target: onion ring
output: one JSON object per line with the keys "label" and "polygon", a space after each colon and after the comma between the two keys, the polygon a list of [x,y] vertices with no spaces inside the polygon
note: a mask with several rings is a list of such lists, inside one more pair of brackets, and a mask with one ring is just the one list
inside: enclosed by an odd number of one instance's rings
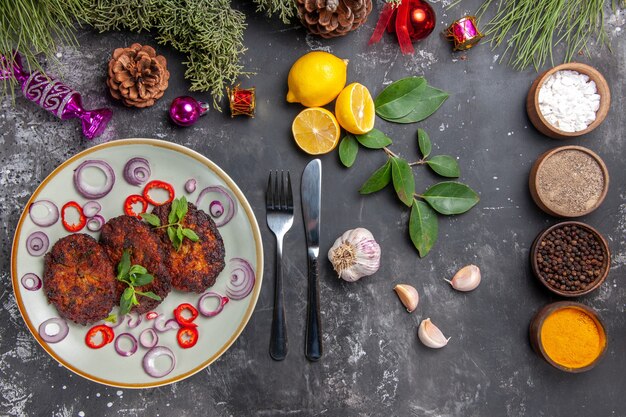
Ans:
{"label": "onion ring", "polygon": [[221,202],[217,200],[210,202],[209,208],[209,212],[211,216],[215,219],[216,219],[222,216],[224,212],[224,208]]}
{"label": "onion ring", "polygon": [[256,279],[254,270],[248,262],[241,258],[231,258],[230,263],[234,264],[231,273],[231,278],[227,285],[226,293],[229,298],[236,300],[240,300],[248,296],[254,287]]}
{"label": "onion ring", "polygon": [[[38,329],[39,336],[47,343],[57,343],[61,341],[68,335],[69,331],[69,327],[66,321],[60,318],[56,317],[55,318],[51,318],[41,323]],[[57,325],[59,329],[57,333],[53,334],[52,335],[46,332],[47,328],[50,324]]]}
{"label": "onion ring", "polygon": [[153,328],[158,332],[162,333],[171,330],[176,330],[181,327],[175,319],[171,319],[167,320],[164,314],[159,314],[154,320]]}
{"label": "onion ring", "polygon": [[[111,190],[115,182],[115,174],[111,166],[103,160],[86,160],[79,165],[74,171],[73,180],[74,178],[74,184],[77,190],[83,197],[91,199],[98,199],[107,195]],[[105,183],[99,187],[88,185],[83,177],[83,170],[90,167],[97,168],[105,175]]]}
{"label": "onion ring", "polygon": [[139,343],[144,347],[149,349],[155,347],[158,342],[159,338],[156,332],[153,328],[145,328],[140,334],[139,339]]}
{"label": "onion ring", "polygon": [[196,190],[196,186],[197,184],[196,179],[192,178],[191,178],[187,180],[184,185],[185,191],[188,193],[192,193]]}
{"label": "onion ring", "polygon": [[[52,202],[48,200],[39,200],[34,202],[30,205],[28,210],[31,221],[38,226],[43,227],[47,227],[52,225],[56,223],[60,216],[58,207]],[[38,217],[35,216],[33,210],[40,206],[45,208],[47,212],[44,216]]]}
{"label": "onion ring", "polygon": [[142,316],[138,313],[136,311],[132,310],[127,314],[128,318],[127,324],[130,329],[134,328],[138,326],[142,321]]}
{"label": "onion ring", "polygon": [[[21,279],[21,283],[23,287],[27,290],[31,291],[35,291],[39,290],[42,286],[42,281],[39,276],[33,273],[26,273]],[[31,283],[28,282],[33,282]]]}
{"label": "onion ring", "polygon": [[[163,377],[167,375],[175,368],[176,364],[176,358],[172,350],[164,346],[155,346],[150,350],[146,353],[143,359],[142,364],[144,371],[150,376],[155,378],[159,378]],[[161,371],[157,370],[156,365],[156,359],[162,356],[166,356],[170,358],[171,364],[169,368]]]}
{"label": "onion ring", "polygon": [[211,193],[216,193],[223,197],[223,200],[225,200],[226,204],[222,203],[226,208],[224,217],[219,220],[215,222],[217,227],[225,226],[235,215],[237,210],[237,206],[234,200],[229,193],[224,187],[220,186],[210,186],[203,189],[200,193],[196,201],[196,206],[199,207],[202,200],[206,194]]}
{"label": "onion ring", "polygon": [[88,220],[86,226],[89,231],[95,232],[100,231],[103,226],[106,222],[106,220],[101,215],[97,214]]}
{"label": "onion ring", "polygon": [[151,175],[150,165],[147,159],[140,157],[134,157],[127,161],[124,167],[123,175],[125,179],[128,183],[132,185],[139,186],[143,184],[148,180]]}
{"label": "onion ring", "polygon": [[35,231],[27,237],[26,242],[26,248],[28,253],[32,256],[40,256],[46,253],[49,247],[49,238],[44,232],[40,231]]}
{"label": "onion ring", "polygon": [[91,218],[97,215],[101,211],[102,207],[100,203],[96,201],[89,201],[83,205],[82,210],[85,217],[90,218]]}
{"label": "onion ring", "polygon": [[[114,345],[115,350],[119,355],[127,357],[131,356],[137,351],[138,345],[137,340],[132,334],[128,333],[122,333],[117,336]],[[129,349],[125,350],[120,347],[120,341],[122,338],[126,338],[130,340],[132,344]]]}
{"label": "onion ring", "polygon": [[[220,313],[223,309],[225,305],[229,302],[229,298],[221,295],[215,292],[211,291],[204,294],[199,298],[197,306],[198,306],[198,310],[203,316],[208,317],[213,317]],[[213,310],[208,310],[204,305],[204,301],[208,298],[216,298],[219,300],[219,304],[217,308]]]}

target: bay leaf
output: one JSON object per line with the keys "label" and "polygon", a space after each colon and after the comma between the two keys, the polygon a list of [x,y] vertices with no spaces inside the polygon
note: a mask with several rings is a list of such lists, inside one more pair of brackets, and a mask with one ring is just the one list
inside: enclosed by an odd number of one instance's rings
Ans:
{"label": "bay leaf", "polygon": [[339,148],[339,158],[343,165],[347,167],[351,167],[355,161],[358,151],[359,146],[357,141],[353,134],[347,134],[340,143]]}
{"label": "bay leaf", "polygon": [[391,182],[392,177],[391,162],[390,158],[385,164],[374,172],[367,181],[363,184],[359,190],[360,194],[370,194],[379,191],[385,187]]}
{"label": "bay leaf", "polygon": [[412,170],[407,161],[401,158],[395,157],[390,158],[392,170],[392,177],[394,188],[400,200],[406,205],[410,207],[412,206],[413,199],[413,195],[415,191],[415,182]]}
{"label": "bay leaf", "polygon": [[426,190],[422,196],[434,210],[442,214],[447,215],[460,214],[466,212],[478,203],[479,197],[476,192],[466,185],[458,182],[442,182],[432,186]]}
{"label": "bay leaf", "polygon": [[380,117],[386,120],[400,118],[407,115],[414,109],[416,100],[420,97],[420,90],[428,84],[423,77],[408,77],[396,81],[389,85],[374,100],[376,112]]}
{"label": "bay leaf", "polygon": [[426,203],[414,199],[411,211],[409,223],[409,234],[411,239],[421,258],[427,255],[437,240],[438,236],[438,222],[437,215],[433,209]]}
{"label": "bay leaf", "polygon": [[419,128],[418,129],[418,144],[420,152],[421,152],[424,159],[428,157],[430,154],[432,149],[432,145],[429,136],[423,129]]}
{"label": "bay leaf", "polygon": [[449,97],[448,93],[442,90],[427,85],[419,89],[417,98],[413,103],[411,111],[402,116],[395,118],[387,118],[379,114],[380,117],[390,122],[404,124],[422,121],[434,113],[445,101]]}
{"label": "bay leaf", "polygon": [[426,162],[431,169],[438,174],[444,177],[456,178],[460,176],[460,170],[459,166],[457,162],[453,157],[446,155],[436,155],[431,158]]}
{"label": "bay leaf", "polygon": [[381,149],[392,144],[392,139],[379,130],[373,128],[371,131],[365,134],[361,135],[356,135],[356,139],[358,140],[360,144],[367,148],[372,149]]}

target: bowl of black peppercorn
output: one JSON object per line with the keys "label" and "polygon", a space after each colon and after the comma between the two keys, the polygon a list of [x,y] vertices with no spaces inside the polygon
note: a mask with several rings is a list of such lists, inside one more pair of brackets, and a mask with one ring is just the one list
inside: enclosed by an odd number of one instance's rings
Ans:
{"label": "bowl of black peppercorn", "polygon": [[604,281],[609,273],[610,265],[610,252],[607,241],[596,229],[582,222],[568,221],[556,224],[542,231],[535,240],[531,248],[531,266],[534,274],[541,283],[552,292],[565,297],[575,297],[587,294],[598,288]]}

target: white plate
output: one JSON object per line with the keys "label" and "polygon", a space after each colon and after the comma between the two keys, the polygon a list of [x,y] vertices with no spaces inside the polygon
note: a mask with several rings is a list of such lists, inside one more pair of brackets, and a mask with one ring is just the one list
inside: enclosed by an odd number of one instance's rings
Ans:
{"label": "white plate", "polygon": [[[149,139],[128,139],[113,141],[90,148],[65,161],[47,177],[31,196],[18,223],[13,244],[11,270],[14,293],[21,313],[30,331],[45,350],[60,363],[77,374],[100,383],[118,387],[133,388],[155,387],[179,381],[203,369],[222,355],[239,336],[252,314],[261,289],[263,266],[263,252],[259,228],[251,208],[240,189],[218,166],[200,154],[185,147],[168,142]],[[141,193],[142,188],[128,184],[123,177],[123,169],[126,162],[135,155],[148,159],[151,169],[151,180],[157,179],[173,184],[177,197],[184,195],[194,204],[201,189],[210,185],[221,185],[230,191],[238,207],[236,214],[231,221],[219,229],[225,245],[226,266],[211,289],[223,295],[230,277],[231,267],[229,259],[242,258],[248,261],[256,273],[256,282],[251,294],[242,300],[231,300],[220,314],[211,318],[200,316],[196,319],[199,331],[198,343],[190,349],[181,349],[176,342],[176,330],[159,334],[159,345],[169,347],[175,354],[177,363],[172,372],[161,378],[154,378],[145,373],[141,362],[147,350],[140,346],[135,354],[129,357],[117,355],[112,342],[100,349],[91,349],[85,343],[85,336],[90,326],[82,326],[69,322],[70,331],[67,337],[59,343],[47,343],[38,335],[38,327],[45,320],[59,315],[55,307],[49,304],[43,289],[29,291],[19,282],[25,273],[34,273],[43,278],[43,256],[35,257],[28,254],[25,243],[27,236],[40,229],[48,235],[51,247],[58,239],[69,234],[63,227],[60,220],[52,226],[43,228],[34,224],[27,213],[30,204],[40,199],[52,200],[60,209],[67,201],[75,201],[82,205],[88,201],[75,190],[73,183],[73,170],[86,159],[102,159],[109,163],[115,171],[116,181],[111,193],[98,200],[103,208],[101,214],[107,219],[123,214],[123,204],[127,195]],[[200,295],[173,290],[155,311],[171,318],[173,310],[181,303],[197,304]],[[137,328],[129,329],[125,323],[115,329],[116,335],[127,331],[137,337],[142,330],[154,324],[145,318]],[[189,178],[197,179],[197,190],[190,194],[185,192],[184,185]],[[99,232],[88,232],[85,227],[80,233],[88,233],[98,240]],[[208,212],[208,201],[204,201],[201,208]],[[157,362],[161,367],[168,364],[164,358]]]}

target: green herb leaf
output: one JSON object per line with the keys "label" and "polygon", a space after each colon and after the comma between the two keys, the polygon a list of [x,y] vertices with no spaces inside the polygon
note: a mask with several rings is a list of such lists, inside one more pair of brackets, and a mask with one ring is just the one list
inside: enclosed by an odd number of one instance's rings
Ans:
{"label": "green herb leaf", "polygon": [[161,301],[161,297],[157,295],[153,292],[151,291],[145,292],[135,291],[136,294],[150,298],[154,300]]}
{"label": "green herb leaf", "polygon": [[394,82],[385,88],[376,98],[374,102],[377,114],[382,118],[386,120],[393,119],[397,119],[407,115],[415,108],[415,102],[419,99],[421,90],[427,85],[426,80],[422,77],[407,77]]}
{"label": "green herb leaf", "polygon": [[436,155],[426,162],[433,171],[442,176],[446,177],[455,178],[460,176],[460,170],[458,164],[456,160],[450,156],[446,155]]}
{"label": "green herb leaf", "polygon": [[199,240],[199,236],[191,229],[187,228],[184,228],[182,231],[183,235],[193,242],[197,242]]}
{"label": "green herb leaf", "polygon": [[391,163],[393,184],[399,199],[406,205],[410,207],[413,201],[413,195],[415,191],[415,184],[412,170],[407,161],[401,158],[395,157],[390,158]]}
{"label": "green herb leaf", "polygon": [[178,209],[179,201],[178,199],[174,199],[171,204],[170,208],[170,212],[168,216],[168,223],[171,224],[177,223],[178,219]]}
{"label": "green herb leaf", "polygon": [[352,166],[355,160],[358,153],[358,143],[353,134],[347,134],[341,141],[339,147],[339,156],[340,160],[344,166],[348,167]]}
{"label": "green herb leaf", "polygon": [[183,195],[179,200],[176,211],[178,219],[179,222],[183,220],[188,211],[188,204],[186,199]]}
{"label": "green herb leaf", "polygon": [[131,305],[132,299],[134,295],[134,289],[131,287],[127,287],[124,291],[120,299],[120,308],[119,315],[122,316],[128,314],[132,306]]}
{"label": "green herb leaf", "polygon": [[157,227],[161,226],[161,223],[159,217],[151,213],[141,213],[140,215],[142,218],[144,220],[149,224],[155,227]]}
{"label": "green herb leaf", "polygon": [[136,292],[133,288],[133,291],[131,299],[131,304],[134,305],[139,305],[139,302],[136,295]]}
{"label": "green herb leaf", "polygon": [[143,274],[135,276],[134,283],[134,285],[139,287],[142,286],[146,285],[150,283],[154,280],[154,277],[150,274]]}
{"label": "green herb leaf", "polygon": [[359,191],[362,194],[370,194],[378,191],[384,188],[391,182],[392,176],[391,160],[389,158],[386,163],[372,174],[368,180],[362,185]]}
{"label": "green herb leaf", "polygon": [[365,134],[361,135],[356,135],[356,139],[365,147],[371,149],[381,149],[387,146],[392,144],[392,140],[389,137],[379,130],[373,128],[371,131]]}
{"label": "green herb leaf", "polygon": [[423,129],[419,128],[418,129],[418,145],[424,159],[427,158],[430,154],[432,149],[432,145],[430,139],[428,135]]}
{"label": "green herb leaf", "polygon": [[427,85],[423,85],[412,94],[414,95],[409,95],[407,100],[411,98],[412,102],[411,108],[407,112],[400,116],[392,117],[380,114],[377,108],[377,114],[382,118],[388,121],[396,123],[412,123],[422,121],[434,113],[445,101],[449,96],[447,92]]}
{"label": "green herb leaf", "polygon": [[129,273],[129,275],[141,274],[145,274],[147,273],[147,269],[140,265],[133,265],[130,269],[128,273]]}
{"label": "green herb leaf", "polygon": [[183,233],[183,228],[179,225],[176,230],[176,236],[178,241],[181,242],[183,241],[184,234]]}
{"label": "green herb leaf", "polygon": [[176,239],[176,231],[174,227],[173,226],[169,226],[168,228],[167,226],[167,233],[169,238],[173,245],[175,243]]}
{"label": "green herb leaf", "polygon": [[110,314],[103,320],[106,322],[114,323],[117,322],[117,315],[113,313],[111,314]]}
{"label": "green herb leaf", "polygon": [[415,247],[418,251],[420,257],[426,256],[432,248],[438,237],[438,220],[436,214],[430,206],[422,201],[414,200],[413,203],[409,223],[409,231],[410,237]]}
{"label": "green herb leaf", "polygon": [[121,258],[120,261],[117,266],[118,274],[116,279],[121,280],[127,276],[129,272],[130,268],[130,252],[127,248],[126,250],[124,250]]}
{"label": "green herb leaf", "polygon": [[433,208],[438,212],[445,215],[460,214],[466,212],[479,202],[479,197],[471,188],[464,184],[456,182],[441,182],[430,187],[422,196],[430,205]]}

